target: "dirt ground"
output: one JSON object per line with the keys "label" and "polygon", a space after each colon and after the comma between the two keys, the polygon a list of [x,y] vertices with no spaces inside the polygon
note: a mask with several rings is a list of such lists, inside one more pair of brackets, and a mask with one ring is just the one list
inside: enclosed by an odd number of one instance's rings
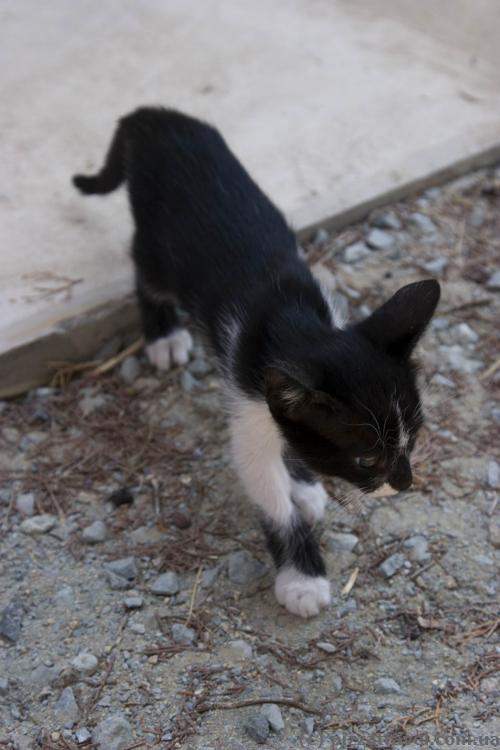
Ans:
{"label": "dirt ground", "polygon": [[[97,377],[90,368],[72,380],[72,369],[59,367],[53,386],[0,405],[0,748],[59,750],[146,748],[208,750],[256,748],[258,742],[272,748],[408,748],[500,744],[498,607],[500,380],[498,333],[500,298],[500,170],[478,173],[381,211],[334,237],[320,230],[304,248],[310,262],[356,320],[405,283],[434,275],[442,281],[440,310],[419,350],[427,420],[414,455],[415,487],[401,495],[379,499],[362,497],[337,481],[327,483],[332,499],[321,533],[333,589],[332,607],[306,622],[279,608],[273,596],[271,567],[255,517],[229,465],[219,378],[199,341],[189,369],[158,375],[138,352]],[[125,342],[111,341],[101,357],[107,362]]]}

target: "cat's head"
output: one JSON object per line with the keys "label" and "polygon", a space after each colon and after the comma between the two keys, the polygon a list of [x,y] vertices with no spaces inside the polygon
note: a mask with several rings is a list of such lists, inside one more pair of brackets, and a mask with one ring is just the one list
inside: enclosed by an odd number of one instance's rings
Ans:
{"label": "cat's head", "polygon": [[416,365],[411,359],[412,351],[429,323],[439,300],[440,288],[436,281],[430,280],[406,285],[365,320],[333,334],[318,345],[313,346],[298,366],[286,364],[268,368],[265,374],[266,398],[271,412],[294,451],[314,470],[322,474],[342,477],[368,493],[387,482],[396,490],[406,490],[412,483],[410,456],[422,421],[421,404],[416,382]]}

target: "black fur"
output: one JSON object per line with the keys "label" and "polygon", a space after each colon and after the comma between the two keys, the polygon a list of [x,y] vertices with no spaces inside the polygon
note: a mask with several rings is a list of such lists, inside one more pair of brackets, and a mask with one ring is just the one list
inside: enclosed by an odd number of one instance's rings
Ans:
{"label": "black fur", "polygon": [[[388,480],[400,490],[412,483],[408,455],[421,422],[414,366],[408,358],[432,316],[439,298],[439,285],[432,280],[406,286],[364,322],[341,330],[332,322],[330,309],[308,266],[298,256],[295,236],[282,215],[251,178],[212,126],[172,110],[143,108],[121,119],[102,169],[96,176],[76,176],[73,183],[84,193],[108,193],[126,180],[135,224],[132,251],[136,269],[137,291],[147,341],[155,341],[179,326],[173,302],[179,302],[206,333],[233,388],[251,398],[265,400],[292,452],[303,460],[294,477],[312,483],[315,472],[342,477],[368,491]],[[280,530],[268,519],[263,525],[277,566],[293,564],[308,575],[324,575],[324,565],[309,526],[298,515],[288,529]],[[409,436],[408,451],[403,455],[397,444],[402,428]],[[238,333],[228,350],[228,325],[237,321]]]}

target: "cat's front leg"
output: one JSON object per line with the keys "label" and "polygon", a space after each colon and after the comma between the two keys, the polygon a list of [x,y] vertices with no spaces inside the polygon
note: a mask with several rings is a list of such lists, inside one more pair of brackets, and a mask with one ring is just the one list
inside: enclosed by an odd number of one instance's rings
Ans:
{"label": "cat's front leg", "polygon": [[231,404],[231,444],[234,463],[249,497],[261,509],[263,516],[263,525],[269,547],[278,571],[275,583],[276,600],[291,612],[306,618],[315,615],[330,602],[330,588],[321,554],[310,524],[298,511],[292,499],[293,482],[282,459],[282,439],[265,402],[238,396]]}

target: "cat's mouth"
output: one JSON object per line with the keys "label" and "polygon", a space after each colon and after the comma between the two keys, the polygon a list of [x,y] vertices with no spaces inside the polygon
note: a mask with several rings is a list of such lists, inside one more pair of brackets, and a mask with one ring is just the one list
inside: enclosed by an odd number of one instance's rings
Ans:
{"label": "cat's mouth", "polygon": [[367,493],[370,497],[379,498],[387,497],[392,496],[398,494],[399,490],[398,490],[393,487],[387,482],[383,484],[375,490]]}

